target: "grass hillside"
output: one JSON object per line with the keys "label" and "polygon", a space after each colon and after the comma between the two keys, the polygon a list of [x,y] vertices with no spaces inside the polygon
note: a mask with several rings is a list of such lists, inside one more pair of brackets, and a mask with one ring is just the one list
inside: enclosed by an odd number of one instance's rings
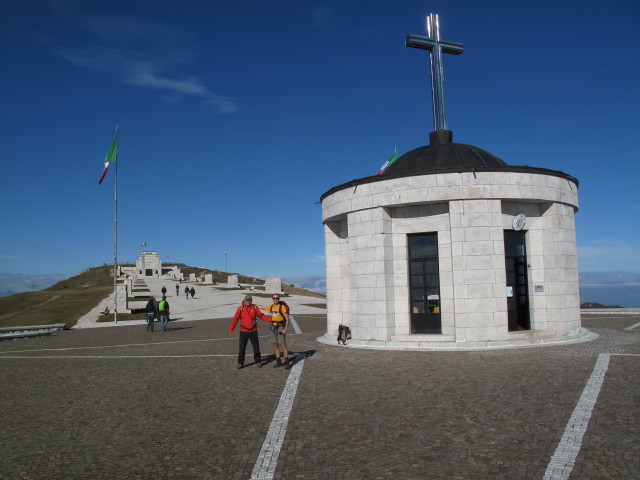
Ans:
{"label": "grass hillside", "polygon": [[0,327],[39,325],[58,323],[64,323],[70,326],[75,325],[77,319],[88,312],[94,307],[113,290],[112,266],[102,266],[83,271],[44,290],[32,292],[24,292],[0,298]]}
{"label": "grass hillside", "polygon": [[[24,292],[0,298],[0,327],[6,327],[63,323],[70,327],[76,324],[77,320],[92,309],[113,291],[113,285],[112,266],[103,266],[89,269],[79,273],[48,288],[40,291]],[[179,264],[182,272],[187,278],[190,273],[195,273],[196,277],[200,277],[210,272],[217,283],[226,283],[227,279],[226,273]],[[294,295],[304,295],[325,299],[323,295],[283,284],[283,292]],[[242,275],[238,275],[240,285],[262,285],[263,281]],[[119,319],[126,314],[118,313]]]}

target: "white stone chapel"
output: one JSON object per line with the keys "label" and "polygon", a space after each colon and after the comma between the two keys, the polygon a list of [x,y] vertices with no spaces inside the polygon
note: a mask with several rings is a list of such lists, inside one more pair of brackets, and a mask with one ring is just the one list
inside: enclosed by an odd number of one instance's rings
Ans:
{"label": "white stone chapel", "polygon": [[574,215],[578,208],[578,180],[564,172],[526,166],[511,166],[490,153],[474,146],[453,142],[453,133],[445,128],[441,53],[462,53],[462,44],[440,41],[437,15],[428,18],[428,37],[408,36],[405,45],[430,51],[435,129],[430,135],[430,144],[405,153],[378,175],[361,178],[330,189],[321,198],[325,235],[327,302],[327,333],[318,340],[335,344],[339,324],[349,325],[352,335],[350,346],[419,349],[485,348],[579,341],[595,338],[593,334],[581,328]]}

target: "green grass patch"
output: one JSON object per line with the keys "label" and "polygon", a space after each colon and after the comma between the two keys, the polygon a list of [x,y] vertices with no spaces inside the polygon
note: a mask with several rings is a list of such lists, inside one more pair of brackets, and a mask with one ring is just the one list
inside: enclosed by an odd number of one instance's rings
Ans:
{"label": "green grass patch", "polygon": [[303,304],[301,305],[317,308],[326,309],[326,303],[314,303],[310,304]]}
{"label": "green grass patch", "polygon": [[191,273],[195,274],[196,278],[204,279],[204,274],[211,274],[214,282],[226,284],[229,275],[238,275],[238,283],[257,285],[264,283],[262,280],[240,274],[224,272],[197,267],[192,267],[179,263],[174,264],[179,267],[182,274],[187,280],[187,283]]}
{"label": "green grass patch", "polygon": [[289,285],[282,283],[282,290],[285,294],[295,296],[295,295],[306,296],[322,299],[326,299],[325,295]]}
{"label": "green grass patch", "polygon": [[44,290],[33,292],[24,292],[6,297],[0,298],[0,327],[6,327],[63,323],[70,327],[74,326],[79,318],[95,307],[97,302],[108,296],[113,290],[112,266],[103,266],[90,269],[54,285]]}

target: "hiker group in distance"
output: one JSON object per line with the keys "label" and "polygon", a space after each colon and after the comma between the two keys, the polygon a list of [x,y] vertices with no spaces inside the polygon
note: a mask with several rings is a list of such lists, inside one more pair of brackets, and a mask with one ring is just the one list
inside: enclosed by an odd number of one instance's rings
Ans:
{"label": "hiker group in distance", "polygon": [[[167,289],[164,285],[161,290],[162,296],[162,300],[156,304],[154,296],[150,298],[145,308],[145,310],[147,317],[147,331],[154,332],[154,323],[156,316],[161,323],[162,331],[166,331],[167,324],[170,320],[169,304],[166,298]],[[185,286],[184,292],[187,299],[191,293],[191,299],[195,298],[195,291],[194,287]],[[179,285],[176,283],[176,297],[179,296]]]}
{"label": "hiker group in distance", "polygon": [[[262,307],[253,304],[251,295],[246,295],[242,303],[236,310],[228,330],[228,334],[232,333],[239,322],[239,348],[237,369],[243,368],[246,354],[246,345],[250,341],[252,345],[255,365],[259,368],[263,368],[262,355],[261,357],[257,327],[257,319],[270,323],[271,334],[276,361],[273,367],[277,368],[283,366],[288,370],[292,365],[286,342],[286,335],[290,321],[288,305],[282,300],[278,294],[273,294],[272,299],[272,304]],[[147,331],[154,332],[154,320],[158,317],[163,331],[166,331],[170,316],[169,304],[166,298],[167,288],[162,286],[162,300],[156,304],[154,296],[150,298],[146,306],[147,324]],[[195,288],[186,286],[184,290],[187,300],[190,292],[193,300],[195,294]],[[179,296],[179,286],[176,284],[176,297]],[[261,309],[266,311],[269,315],[262,314]]]}

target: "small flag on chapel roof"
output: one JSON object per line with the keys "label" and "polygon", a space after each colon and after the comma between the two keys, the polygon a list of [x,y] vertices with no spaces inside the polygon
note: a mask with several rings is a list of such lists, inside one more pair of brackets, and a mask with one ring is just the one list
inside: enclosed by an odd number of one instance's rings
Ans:
{"label": "small flag on chapel roof", "polygon": [[377,173],[376,175],[379,175],[383,173],[386,168],[387,168],[397,160],[398,156],[397,157],[397,152],[394,152],[392,156],[386,161]]}

